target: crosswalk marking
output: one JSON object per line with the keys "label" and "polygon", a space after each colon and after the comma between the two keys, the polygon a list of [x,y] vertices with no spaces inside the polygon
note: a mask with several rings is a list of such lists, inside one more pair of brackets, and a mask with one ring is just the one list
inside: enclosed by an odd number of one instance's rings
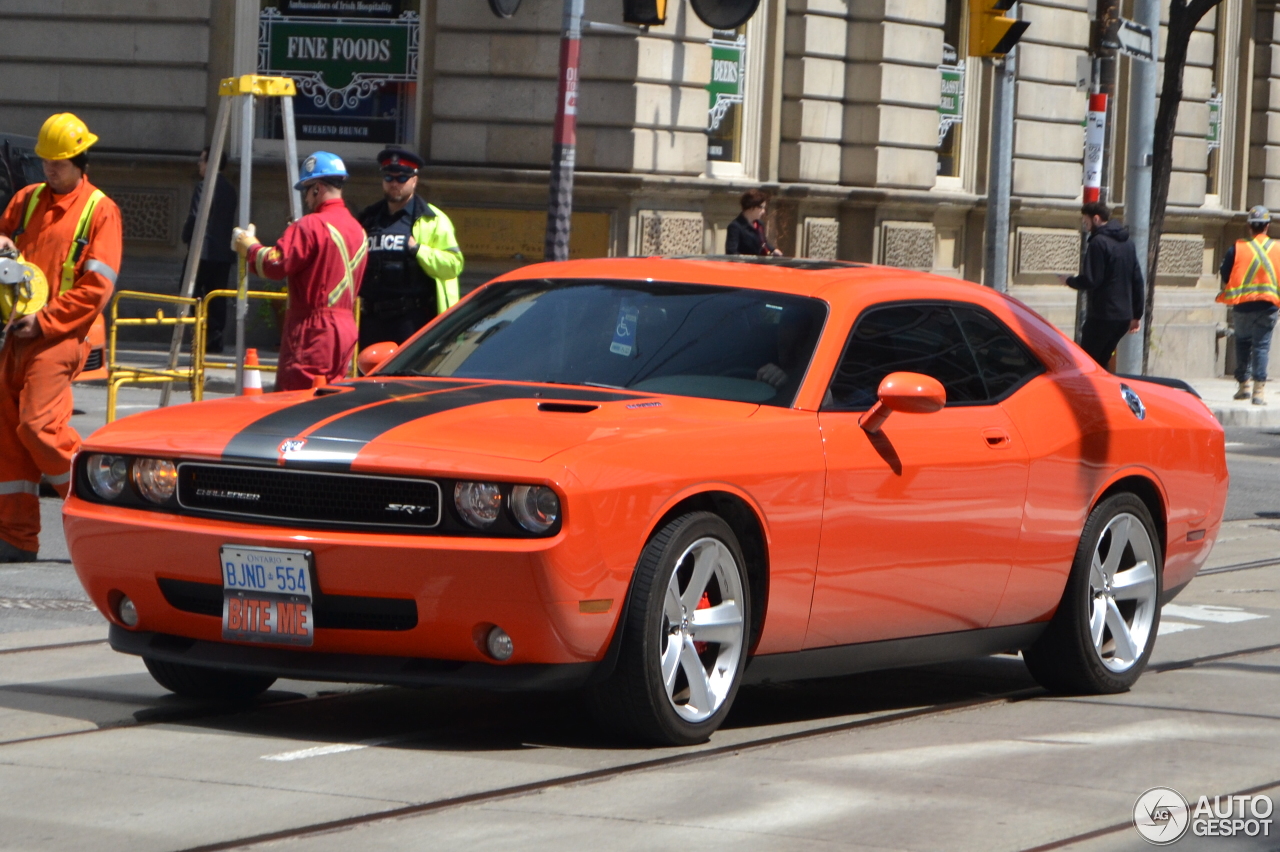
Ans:
{"label": "crosswalk marking", "polygon": [[1237,607],[1218,606],[1203,604],[1188,605],[1166,604],[1162,611],[1164,615],[1204,622],[1221,623],[1235,623],[1266,618],[1268,615],[1249,612]]}
{"label": "crosswalk marking", "polygon": [[1193,630],[1201,629],[1204,625],[1194,624],[1186,622],[1170,621],[1162,619],[1158,629],[1158,635],[1164,635]]}

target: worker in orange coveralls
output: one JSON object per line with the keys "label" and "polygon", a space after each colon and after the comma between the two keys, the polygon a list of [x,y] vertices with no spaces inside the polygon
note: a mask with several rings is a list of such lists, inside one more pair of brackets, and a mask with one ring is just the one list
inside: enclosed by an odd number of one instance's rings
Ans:
{"label": "worker in orange coveralls", "polygon": [[340,157],[326,152],[317,152],[305,160],[296,189],[301,189],[308,214],[290,225],[274,247],[264,246],[255,238],[253,225],[233,230],[233,248],[250,263],[257,275],[274,280],[287,279],[289,297],[278,363],[276,391],[310,389],[322,378],[326,383],[344,377],[349,368],[358,336],[354,315],[354,305],[366,263],[366,233],[342,202],[342,186],[348,174]]}
{"label": "worker in orange coveralls", "polygon": [[42,473],[64,498],[70,486],[72,456],[82,442],[69,423],[73,408],[71,381],[82,368],[90,351],[86,338],[93,323],[108,302],[120,267],[122,251],[122,219],[117,205],[91,184],[86,175],[87,151],[98,139],[75,114],[64,113],[51,116],[41,128],[34,151],[42,160],[46,182],[27,186],[15,194],[0,220],[0,249],[16,250],[44,273],[50,287],[49,300],[41,310],[20,317],[14,309],[0,354],[0,562],[36,561],[40,528],[39,485]]}

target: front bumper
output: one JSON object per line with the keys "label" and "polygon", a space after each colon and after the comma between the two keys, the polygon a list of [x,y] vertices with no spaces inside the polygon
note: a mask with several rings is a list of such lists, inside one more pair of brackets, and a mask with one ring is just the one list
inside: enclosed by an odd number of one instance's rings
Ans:
{"label": "front bumper", "polygon": [[157,633],[131,631],[114,624],[109,629],[109,643],[114,650],[153,659],[244,673],[265,674],[300,680],[381,684],[411,687],[446,686],[479,688],[498,691],[571,690],[585,685],[598,663],[500,665],[432,659],[295,651],[272,647],[258,647],[199,640]]}
{"label": "front bumper", "polygon": [[[606,569],[596,537],[564,531],[548,539],[513,540],[303,530],[192,517],[89,503],[72,496],[64,505],[64,525],[73,562],[88,595],[112,623],[120,625],[112,606],[124,594],[138,607],[137,631],[222,644],[221,605],[217,600],[222,586],[219,548],[226,544],[312,551],[317,599],[315,645],[290,654],[457,661],[499,667],[541,664],[589,663],[601,659],[611,639],[629,577]],[[514,639],[515,653],[507,663],[496,664],[483,652],[483,636],[496,624]],[[387,682],[381,674],[358,676],[362,668],[352,665],[339,680]],[[608,611],[582,612],[582,599],[610,599]]]}

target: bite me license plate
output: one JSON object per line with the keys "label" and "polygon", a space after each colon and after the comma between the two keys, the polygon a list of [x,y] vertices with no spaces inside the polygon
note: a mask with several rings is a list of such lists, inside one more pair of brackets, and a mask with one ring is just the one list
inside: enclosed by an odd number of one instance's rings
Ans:
{"label": "bite me license plate", "polygon": [[228,546],[220,548],[224,594],[223,617],[223,639],[308,646],[313,644],[314,622],[312,607],[313,576],[311,571],[312,555],[310,551]]}

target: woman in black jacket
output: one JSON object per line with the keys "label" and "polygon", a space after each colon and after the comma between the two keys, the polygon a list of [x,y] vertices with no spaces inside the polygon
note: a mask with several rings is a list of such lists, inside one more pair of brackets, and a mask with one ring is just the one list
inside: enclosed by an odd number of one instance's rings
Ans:
{"label": "woman in black jacket", "polygon": [[765,213],[768,197],[760,190],[749,190],[741,196],[742,214],[729,224],[727,231],[725,253],[729,255],[781,256],[781,252],[768,244],[761,219]]}

